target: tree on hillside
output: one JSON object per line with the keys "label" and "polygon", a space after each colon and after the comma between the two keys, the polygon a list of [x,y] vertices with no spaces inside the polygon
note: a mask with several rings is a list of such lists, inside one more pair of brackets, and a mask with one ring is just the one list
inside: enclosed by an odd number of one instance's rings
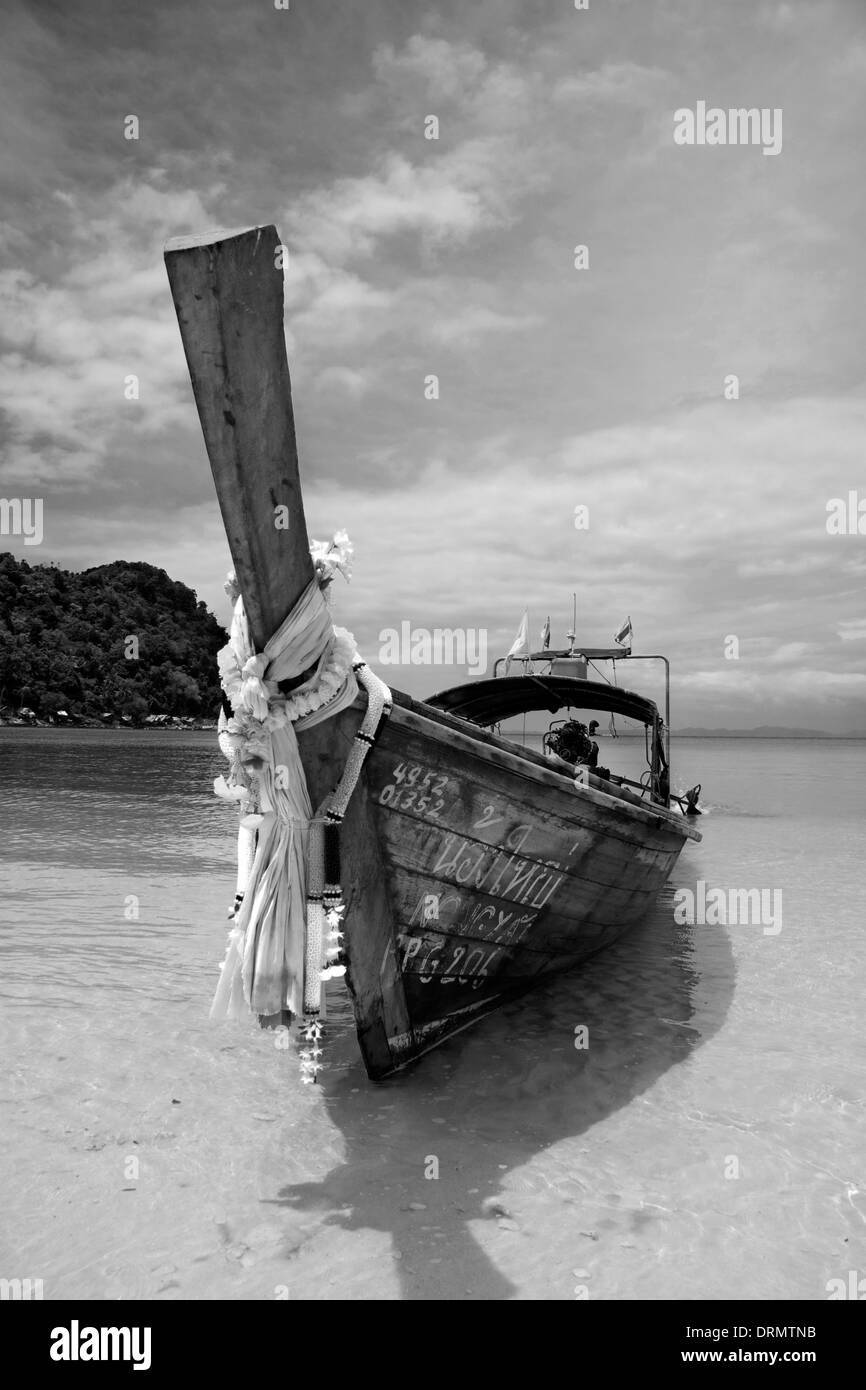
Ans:
{"label": "tree on hillside", "polygon": [[151,713],[216,715],[221,699],[215,654],[227,641],[225,631],[191,589],[145,562],[116,562],[77,573],[50,566],[32,566],[8,553],[0,553],[0,705],[16,709],[26,704],[45,715],[64,707],[77,714],[100,716],[105,710],[139,719]]}

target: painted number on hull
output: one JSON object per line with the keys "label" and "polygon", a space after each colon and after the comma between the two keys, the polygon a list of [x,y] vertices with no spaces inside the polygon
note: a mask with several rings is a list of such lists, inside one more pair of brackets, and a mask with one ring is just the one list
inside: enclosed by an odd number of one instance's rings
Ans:
{"label": "painted number on hull", "polygon": [[448,783],[448,777],[437,775],[417,764],[405,764],[400,762],[392,773],[393,782],[383,788],[379,796],[380,804],[402,810],[412,810],[432,818],[438,817],[445,805],[443,793]]}
{"label": "painted number on hull", "polygon": [[483,984],[494,958],[502,954],[502,948],[485,946],[480,947],[456,946],[446,947],[440,942],[427,946],[417,937],[401,937],[400,942],[403,948],[402,967],[404,971],[410,963],[415,962],[415,968],[411,973],[416,974],[423,985],[436,979],[442,984],[449,984],[456,981],[462,984],[471,982],[475,989]]}

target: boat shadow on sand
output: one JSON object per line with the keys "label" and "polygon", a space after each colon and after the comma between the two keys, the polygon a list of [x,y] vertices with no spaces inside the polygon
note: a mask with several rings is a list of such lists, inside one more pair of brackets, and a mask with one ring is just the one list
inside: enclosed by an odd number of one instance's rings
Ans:
{"label": "boat shadow on sand", "polygon": [[[404,1299],[508,1299],[519,1292],[483,1250],[471,1227],[485,1221],[519,1233],[521,1201],[559,1204],[560,1221],[586,1237],[587,1211],[598,1204],[599,1160],[588,1144],[567,1144],[633,1101],[713,1035],[723,1023],[733,993],[734,963],[725,931],[673,923],[673,884],[668,884],[649,917],[622,940],[568,975],[508,1006],[422,1058],[417,1064],[376,1087],[364,1074],[346,1011],[328,1025],[327,1066],[321,1089],[328,1116],[344,1138],[346,1158],[319,1182],[285,1185],[270,1202],[320,1217],[349,1231],[383,1231],[391,1236]],[[374,1260],[359,1288],[331,1291],[334,1297],[393,1297],[393,1277],[378,1285]],[[650,1218],[640,1203],[630,1211],[622,1194],[604,1193],[633,1232]],[[559,1143],[562,1154],[545,1154],[543,1171],[515,1176],[502,1191],[508,1175]],[[575,1047],[575,1027],[589,1026],[589,1048]],[[571,1270],[564,1269],[561,1297],[571,1297]],[[547,1230],[554,1215],[548,1205],[540,1215]]]}

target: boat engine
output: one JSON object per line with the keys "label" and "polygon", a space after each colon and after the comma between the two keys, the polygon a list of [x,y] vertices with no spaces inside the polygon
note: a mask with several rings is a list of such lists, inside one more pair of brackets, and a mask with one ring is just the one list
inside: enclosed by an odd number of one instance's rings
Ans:
{"label": "boat engine", "polygon": [[571,764],[589,764],[595,748],[585,725],[575,720],[566,720],[557,725],[551,725],[543,741],[543,746]]}

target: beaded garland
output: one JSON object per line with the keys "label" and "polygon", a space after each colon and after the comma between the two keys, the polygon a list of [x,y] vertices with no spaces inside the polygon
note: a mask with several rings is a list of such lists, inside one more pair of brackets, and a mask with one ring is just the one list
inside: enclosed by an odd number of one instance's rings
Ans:
{"label": "beaded garland", "polygon": [[[235,604],[231,641],[218,655],[221,682],[232,708],[231,718],[219,717],[219,744],[230,765],[228,776],[215,779],[214,792],[239,806],[238,873],[226,959],[211,1016],[235,1016],[242,995],[253,1012],[272,1010],[254,1008],[253,990],[274,988],[252,983],[261,976],[258,934],[268,929],[265,945],[274,957],[275,903],[284,903],[279,914],[289,959],[289,942],[297,934],[303,943],[298,965],[302,977],[278,1003],[299,1015],[301,1076],[305,1083],[315,1082],[320,1069],[323,1008],[322,981],[344,974],[342,919],[345,912],[340,885],[339,830],[364,761],[392,707],[390,689],[359,659],[352,634],[333,626],[322,596],[338,571],[348,579],[352,547],[345,532],[338,532],[331,543],[311,542],[315,578],[261,655],[253,652],[237,582],[232,574],[225,588]],[[337,786],[311,816],[304,773],[291,728],[304,728],[330,717],[354,701],[360,684],[368,696],[368,706]],[[273,777],[276,746],[286,761],[290,796],[279,797]],[[278,681],[299,672],[306,674],[303,684],[288,695],[281,694]],[[298,875],[307,877],[305,916],[292,881],[292,860]],[[307,854],[288,853],[298,834]],[[274,874],[286,888],[274,890]]]}
{"label": "beaded garland", "polygon": [[[392,707],[390,689],[359,659],[352,669],[368,696],[368,707],[354,740],[338,785],[322,802],[311,826],[307,904],[307,927],[303,1030],[313,1023],[321,1008],[321,981],[345,974],[342,956],[342,918],[345,912],[340,883],[339,830],[366,757]],[[305,1082],[314,1081],[320,1068],[316,1056],[305,1058],[302,1051],[302,1078]],[[315,968],[324,955],[325,969]]]}

